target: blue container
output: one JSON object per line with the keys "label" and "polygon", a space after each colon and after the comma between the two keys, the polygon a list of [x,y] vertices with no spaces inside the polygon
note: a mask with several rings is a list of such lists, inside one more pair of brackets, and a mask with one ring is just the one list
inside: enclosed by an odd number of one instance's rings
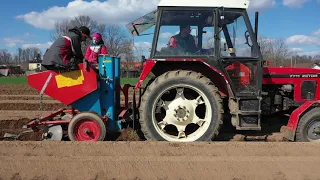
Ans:
{"label": "blue container", "polygon": [[108,118],[108,133],[111,133],[119,130],[118,122],[115,113],[115,63],[114,58],[111,57],[107,55],[99,55],[99,70],[101,78],[100,81],[100,95],[101,111],[103,116],[107,116]]}

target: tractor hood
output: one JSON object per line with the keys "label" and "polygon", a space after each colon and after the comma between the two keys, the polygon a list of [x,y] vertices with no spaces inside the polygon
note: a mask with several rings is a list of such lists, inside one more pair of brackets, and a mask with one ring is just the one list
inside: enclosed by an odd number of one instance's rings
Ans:
{"label": "tractor hood", "polygon": [[320,71],[319,69],[309,68],[299,68],[281,67],[264,67],[263,69],[263,73],[264,77],[269,77],[278,76],[299,78],[308,77],[319,77],[320,73]]}
{"label": "tractor hood", "polygon": [[156,18],[157,14],[157,10],[155,10],[141,17],[126,25],[126,27],[129,32],[134,38],[134,36],[138,36],[147,35],[142,33],[151,28],[155,25]]}

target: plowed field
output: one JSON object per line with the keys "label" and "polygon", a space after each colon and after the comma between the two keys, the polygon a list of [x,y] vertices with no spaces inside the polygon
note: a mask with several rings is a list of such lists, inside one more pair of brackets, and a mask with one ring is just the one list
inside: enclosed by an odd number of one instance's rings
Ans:
{"label": "plowed field", "polygon": [[[287,118],[283,117],[265,120],[262,132],[241,134],[231,129],[225,127],[220,134],[216,141],[234,141],[232,142],[196,143],[170,143],[141,141],[135,133],[129,129],[122,132],[115,142],[80,143],[76,142],[36,142],[41,140],[41,132],[22,135],[19,142],[3,138],[4,133],[20,133],[23,125],[31,119],[64,107],[60,102],[54,100],[47,96],[43,97],[42,111],[40,111],[40,99],[38,92],[25,85],[0,85],[0,179],[114,179],[145,179],[149,180],[156,179],[228,179],[232,180],[249,179],[273,179],[277,180],[292,179],[310,179],[320,180],[320,144],[311,143],[269,142],[273,141],[283,141],[280,131],[281,126],[285,124]],[[253,142],[238,142],[240,141],[255,141]],[[268,142],[256,142],[258,141],[270,141]],[[120,101],[123,103],[123,96]]]}
{"label": "plowed field", "polygon": [[273,180],[319,180],[320,176],[320,157],[319,152],[320,144],[306,143],[279,143],[241,142],[189,143],[137,142],[104,142],[88,143],[62,142],[0,142],[0,178],[5,179],[40,179],[44,180],[49,179],[71,179],[69,180],[80,179],[90,180],[99,179],[111,179],[152,180],[183,179],[206,180],[210,179],[245,180],[257,179],[262,180],[268,179]]}
{"label": "plowed field", "polygon": [[[23,125],[31,119],[47,114],[60,108],[64,107],[64,105],[58,101],[51,98],[45,95],[42,100],[41,111],[40,110],[40,99],[39,92],[33,89],[27,85],[0,85],[0,135],[2,135],[6,132],[19,133]],[[285,124],[287,117],[279,117],[281,118],[269,119],[264,124],[263,131],[258,133],[251,133],[241,134],[232,129],[228,128],[222,129],[217,141],[282,141],[282,135],[280,132],[281,126]],[[120,139],[123,140],[136,140],[139,138],[133,132],[129,130],[125,130]],[[124,104],[124,96],[121,95],[121,104]],[[133,90],[129,94],[129,99],[132,99]],[[29,139],[25,136],[24,140],[40,140],[38,139]],[[0,139],[4,140],[1,136]],[[129,132],[129,135],[125,134]],[[29,137],[35,137],[34,135]]]}

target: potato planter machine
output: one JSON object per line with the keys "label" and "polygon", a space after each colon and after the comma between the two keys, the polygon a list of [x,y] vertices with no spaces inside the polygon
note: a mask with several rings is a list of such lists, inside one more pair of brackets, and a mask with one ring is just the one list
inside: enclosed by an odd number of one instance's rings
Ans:
{"label": "potato planter machine", "polygon": [[[135,87],[128,84],[120,86],[120,58],[112,57],[105,55],[99,55],[99,66],[98,70],[87,62],[79,64],[79,70],[64,72],[57,72],[50,70],[38,73],[31,74],[27,77],[29,85],[40,92],[41,106],[42,108],[42,96],[45,94],[67,106],[58,110],[48,115],[32,120],[22,128],[26,131],[18,135],[6,134],[5,137],[13,137],[18,138],[22,134],[28,132],[35,132],[40,130],[39,126],[44,124],[43,140],[61,140],[66,137],[73,141],[101,141],[105,139],[107,132],[110,133],[121,130],[123,125],[129,126],[136,116],[136,96],[134,90],[133,97],[133,101],[129,103],[128,95],[129,89]],[[125,100],[124,105],[120,106],[120,94],[123,93]]]}

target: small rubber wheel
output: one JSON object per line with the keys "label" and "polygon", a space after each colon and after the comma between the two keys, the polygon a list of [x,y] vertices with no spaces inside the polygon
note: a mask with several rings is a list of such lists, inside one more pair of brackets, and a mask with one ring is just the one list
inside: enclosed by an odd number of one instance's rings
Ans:
{"label": "small rubber wheel", "polygon": [[70,140],[73,141],[102,141],[105,139],[106,133],[106,126],[104,122],[98,115],[91,113],[81,113],[74,116],[68,126],[68,135]]}
{"label": "small rubber wheel", "polygon": [[318,107],[312,109],[302,116],[300,120],[299,121],[298,126],[296,132],[296,141],[299,142],[320,142],[320,108]]}

